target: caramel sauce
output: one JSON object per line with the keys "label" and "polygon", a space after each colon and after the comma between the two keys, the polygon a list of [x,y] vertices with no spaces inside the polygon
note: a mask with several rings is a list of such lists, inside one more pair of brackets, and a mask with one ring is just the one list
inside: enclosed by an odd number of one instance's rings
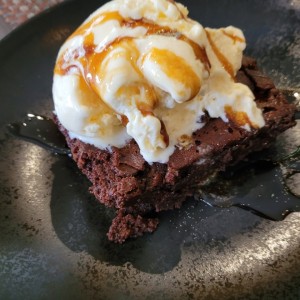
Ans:
{"label": "caramel sauce", "polygon": [[220,61],[224,68],[230,76],[234,79],[234,71],[233,67],[228,60],[221,52],[216,45],[212,39],[210,33],[207,31],[206,30],[207,37],[211,47],[213,51],[217,57],[219,61]]}
{"label": "caramel sauce", "polygon": [[182,19],[186,19],[185,15],[182,13],[177,4],[174,0],[173,2],[180,14]]}
{"label": "caramel sauce", "polygon": [[[54,69],[54,73],[58,75],[65,75],[70,73],[73,68],[78,69],[78,65],[74,64],[71,64],[66,67],[65,66],[68,62],[69,61],[77,61],[81,64],[86,75],[87,68],[89,60],[89,59],[95,52],[94,37],[93,33],[89,33],[85,38],[84,45],[71,51],[67,51],[64,53],[59,57]],[[79,75],[80,74],[80,70],[78,70]],[[86,53],[83,56],[82,53]]]}
{"label": "caramel sauce", "polygon": [[118,51],[118,53],[114,55],[111,59],[116,59],[122,56],[126,58],[127,62],[129,62],[137,74],[138,74],[142,79],[143,75],[141,71],[138,67],[136,63],[138,59],[140,54],[138,50],[130,37],[120,37],[115,40],[106,46],[104,50],[102,52],[98,53],[93,52],[89,60],[95,60],[91,62],[90,63],[90,67],[94,66],[93,70],[96,70],[95,66],[100,67],[100,65],[103,70],[107,67],[108,61],[107,62],[103,62],[107,54],[111,52],[116,48],[122,48],[122,51]]}
{"label": "caramel sauce", "polygon": [[166,127],[163,121],[161,120],[160,119],[161,127],[160,133],[163,137],[163,140],[166,145],[167,148],[169,145],[169,136],[167,132]]}
{"label": "caramel sauce", "polygon": [[[77,36],[86,34],[83,46],[76,49],[72,52],[68,52],[62,53],[57,62],[54,71],[55,74],[62,75],[68,74],[70,67],[66,68],[63,66],[66,60],[79,60],[83,66],[85,73],[88,64],[88,60],[94,53],[95,55],[95,50],[94,37],[92,32],[86,33],[93,27],[104,23],[111,20],[116,20],[120,22],[124,19],[118,12],[107,12],[102,14],[94,16],[93,18],[80,26],[68,39],[69,40]],[[84,50],[84,56],[80,55],[81,51],[79,50]],[[75,65],[71,67],[76,67]]]}
{"label": "caramel sauce", "polygon": [[162,70],[169,78],[173,78],[176,81],[184,85],[185,89],[191,89],[190,99],[194,98],[200,90],[201,85],[200,81],[198,77],[190,66],[186,63],[184,59],[178,56],[171,51],[164,49],[153,48],[149,54],[150,59],[159,65]]}
{"label": "caramel sauce", "polygon": [[141,108],[139,109],[144,117],[149,116],[154,116],[154,113],[150,110],[146,108],[146,109]]}
{"label": "caramel sauce", "polygon": [[139,96],[139,98],[136,102],[136,105],[137,107],[144,116],[150,115],[154,116],[153,110],[158,102],[156,94],[153,88],[149,85],[145,83],[145,84],[142,85],[143,91],[143,97]]}
{"label": "caramel sauce", "polygon": [[91,122],[95,122],[99,119],[100,115],[106,114],[113,115],[114,113],[113,109],[108,106],[99,96],[86,82],[83,76],[79,75],[79,88],[81,92],[81,96],[79,100],[81,104],[90,108],[93,108],[94,110],[91,114],[91,115],[88,121]]}
{"label": "caramel sauce", "polygon": [[[166,26],[161,26],[143,19],[137,20],[125,19],[117,12],[108,12],[94,17],[89,21],[85,23],[74,32],[69,39],[70,39],[76,36],[85,34],[89,29],[91,27],[99,25],[110,20],[116,20],[121,24],[119,25],[132,28],[143,27],[147,30],[147,35],[151,35],[155,34],[160,35],[170,35],[188,43],[193,48],[196,58],[200,60],[205,66],[208,71],[210,64],[205,49],[185,36]],[[79,57],[79,53],[81,49],[77,49],[72,53],[68,53],[68,60],[79,59],[85,70],[87,66],[87,60],[91,60],[91,56],[97,56],[97,58],[93,57],[92,60],[96,62],[88,65],[93,68],[93,65],[100,63],[104,58],[112,46],[119,44],[122,40],[126,39],[127,41],[133,38],[125,37],[118,38],[110,44],[100,53],[95,54],[94,38],[92,32],[86,35],[83,48],[85,53],[84,57]],[[55,74],[65,75],[69,69],[62,67],[66,61],[65,53],[63,53],[59,59],[54,70]],[[134,66],[137,72],[139,72],[138,68]],[[136,51],[131,46],[131,50]],[[133,59],[129,60],[133,62]]]}
{"label": "caramel sauce", "polygon": [[83,58],[84,61],[83,64],[85,74],[84,74],[87,79],[88,82],[95,91],[97,91],[97,87],[96,86],[98,81],[99,81],[103,78],[103,74],[99,72],[101,65],[102,62],[108,53],[108,52],[112,50],[112,48],[108,48],[103,51],[99,53],[93,52],[90,55]]}
{"label": "caramel sauce", "polygon": [[101,100],[97,94],[92,90],[86,82],[83,76],[80,75],[79,78],[79,82],[78,82],[81,93],[81,94],[85,96],[80,97],[80,101],[82,105],[94,108],[96,108]]}
{"label": "caramel sauce", "polygon": [[153,112],[153,108],[146,103],[145,102],[141,102],[137,104],[137,106],[139,110],[142,114],[144,117],[149,115],[154,116]]}
{"label": "caramel sauce", "polygon": [[233,40],[235,42],[233,43],[239,42],[244,43],[245,41],[244,39],[235,35],[229,33],[224,30],[222,30],[222,33]]}
{"label": "caramel sauce", "polygon": [[247,114],[244,112],[238,112],[233,110],[232,107],[227,105],[227,106],[224,107],[227,117],[236,124],[241,127],[247,124],[251,125],[254,128],[258,128],[258,126],[257,125],[252,123],[249,118]]}
{"label": "caramel sauce", "polygon": [[196,57],[198,59],[202,62],[208,71],[210,67],[210,63],[205,49],[187,37],[183,35],[177,31],[166,26],[164,26],[158,25],[149,21],[145,19],[141,19],[137,20],[124,20],[121,24],[129,28],[143,27],[147,29],[147,35],[167,35],[176,37],[178,39],[183,41],[187,43],[192,47]]}
{"label": "caramel sauce", "polygon": [[129,122],[128,118],[124,115],[121,115],[121,122],[124,127],[126,127],[126,126]]}
{"label": "caramel sauce", "polygon": [[77,70],[77,66],[73,65],[69,65],[65,67],[64,64],[69,60],[75,60],[79,58],[79,49],[75,49],[74,51],[66,53],[63,53],[58,59],[55,66],[54,70],[54,74],[59,75],[64,75],[70,73],[73,68],[76,68]]}
{"label": "caramel sauce", "polygon": [[[90,87],[93,91],[93,96],[87,99],[85,105],[91,105],[93,108],[96,104],[96,100],[94,96],[98,90],[99,83],[103,78],[99,69],[105,68],[102,63],[107,55],[114,49],[120,46],[124,48],[124,55],[128,55],[127,60],[138,74],[143,78],[141,72],[136,63],[139,56],[139,52],[134,45],[131,37],[121,37],[117,38],[109,44],[99,53],[95,52],[94,36],[90,28],[111,20],[115,20],[119,22],[121,26],[133,28],[140,27],[144,27],[147,31],[146,35],[169,35],[186,42],[192,47],[196,58],[202,62],[207,70],[211,67],[205,49],[185,36],[174,30],[166,26],[161,26],[144,19],[137,20],[125,19],[117,12],[108,12],[95,16],[81,26],[71,35],[69,39],[79,35],[84,35],[85,37],[83,45],[71,52],[67,51],[61,54],[56,64],[54,72],[60,75],[65,75],[75,68],[82,77],[80,81],[80,86],[84,91]],[[200,88],[200,81],[190,66],[187,65],[184,60],[174,54],[171,51],[155,49],[152,53],[154,59],[160,64],[167,75],[174,78],[188,87],[191,87],[191,98],[195,96]],[[153,115],[153,109],[157,101],[155,93],[151,86],[144,87],[146,99],[142,101],[137,101],[136,105],[143,115]],[[127,87],[118,92],[127,93],[131,96],[140,93],[135,86]],[[161,131],[165,144],[169,146],[169,137],[163,122],[161,120]],[[122,114],[121,119],[123,126],[127,126],[128,118]],[[76,61],[81,65],[84,70],[79,69],[78,64],[67,64],[72,61]],[[107,109],[111,110],[99,97],[97,102],[106,105]],[[81,74],[82,70],[85,74]],[[172,70],[169,66],[172,65]]]}
{"label": "caramel sauce", "polygon": [[193,41],[187,38],[186,36],[182,35],[179,38],[179,39],[188,43],[192,47],[196,57],[198,59],[203,63],[206,70],[209,71],[211,67],[210,61],[209,60],[205,49]]}
{"label": "caramel sauce", "polygon": [[120,38],[116,41],[115,42],[116,45],[121,46],[125,50],[124,52],[126,56],[128,62],[130,62],[131,66],[140,77],[143,78],[143,74],[142,72],[137,65],[137,63],[136,63],[140,55],[140,53],[132,39],[133,38],[125,37],[124,38]]}
{"label": "caramel sauce", "polygon": [[153,34],[160,35],[168,35],[175,36],[178,32],[166,26],[162,26],[154,23],[144,18],[141,19],[136,19],[138,20],[132,19],[123,19],[121,23],[121,25],[126,27],[133,28],[139,27],[143,27],[148,30],[147,31],[146,35],[155,35]]}
{"label": "caramel sauce", "polygon": [[[116,93],[117,98],[120,98],[121,96],[124,98],[128,99],[133,98],[140,95],[140,88],[138,84],[127,84],[129,85],[124,85],[120,87]],[[130,104],[132,104],[131,102]]]}

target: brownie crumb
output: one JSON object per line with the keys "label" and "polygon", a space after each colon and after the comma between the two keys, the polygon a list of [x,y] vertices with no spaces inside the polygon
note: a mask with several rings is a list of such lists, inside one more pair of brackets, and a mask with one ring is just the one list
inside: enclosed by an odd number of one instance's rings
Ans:
{"label": "brownie crumb", "polygon": [[131,238],[135,238],[141,236],[145,233],[151,233],[156,230],[159,222],[158,219],[145,218],[139,215],[136,216],[131,214],[126,214],[123,210],[119,210],[118,214],[113,220],[108,233],[107,234],[109,240],[118,243],[123,243],[126,239]]}

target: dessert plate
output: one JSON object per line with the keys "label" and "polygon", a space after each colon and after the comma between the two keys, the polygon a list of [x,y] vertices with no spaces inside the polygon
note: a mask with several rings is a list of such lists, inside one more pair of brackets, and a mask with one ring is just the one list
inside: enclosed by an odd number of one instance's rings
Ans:
{"label": "dessert plate", "polygon": [[[235,187],[243,187],[238,193],[218,195],[210,185],[204,202],[197,197],[185,203],[181,210],[162,213],[159,229],[153,234],[118,245],[108,242],[106,234],[114,212],[100,205],[88,192],[89,182],[80,173],[70,158],[64,154],[56,154],[41,146],[44,132],[44,116],[50,117],[53,108],[51,90],[54,63],[59,47],[65,39],[92,11],[105,2],[100,0],[81,1],[75,0],[66,2],[40,15],[16,30],[0,42],[0,273],[0,299],[90,299],[229,299],[248,298],[299,299],[300,293],[300,213],[294,211],[282,221],[267,220],[268,211],[280,204],[282,214],[286,214],[285,210],[299,210],[300,163],[296,156],[282,164],[263,163],[240,169],[244,178]],[[234,25],[244,30],[248,43],[246,53],[258,58],[259,64],[275,81],[280,88],[290,91],[291,101],[299,101],[300,73],[300,1],[287,0],[250,1],[246,0],[187,0],[182,2],[189,7],[191,16],[206,26],[215,27]],[[284,157],[300,146],[300,125],[299,120],[297,126],[282,135],[268,156],[275,159]],[[213,202],[221,198],[227,203],[238,203],[241,198],[246,203],[253,195],[263,203],[266,199],[271,207],[264,208],[263,217],[238,207]],[[35,143],[28,141],[28,134],[11,135],[11,124],[16,123],[23,128],[30,127],[35,138]],[[226,176],[215,182],[216,189],[227,180]],[[294,204],[289,207],[291,196]]]}

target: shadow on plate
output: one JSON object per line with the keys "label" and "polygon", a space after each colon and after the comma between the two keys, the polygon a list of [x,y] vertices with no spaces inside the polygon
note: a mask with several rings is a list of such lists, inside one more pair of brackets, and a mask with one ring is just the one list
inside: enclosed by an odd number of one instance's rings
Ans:
{"label": "shadow on plate", "polygon": [[[163,273],[173,269],[180,262],[183,248],[191,245],[196,246],[200,254],[215,243],[227,241],[232,237],[252,230],[262,219],[256,215],[273,220],[282,220],[290,211],[300,211],[299,191],[300,157],[299,149],[296,156],[279,163],[281,157],[291,153],[291,149],[296,149],[299,144],[300,122],[297,126],[282,135],[277,142],[277,146],[259,154],[255,154],[254,158],[222,174],[214,181],[202,189],[199,196],[202,200],[190,199],[184,204],[181,210],[160,213],[160,224],[158,229],[154,234],[128,241],[121,246],[108,241],[106,234],[114,216],[114,210],[106,208],[101,204],[88,192],[90,183],[80,172],[73,161],[67,156],[61,155],[52,168],[54,176],[51,197],[51,210],[52,222],[57,235],[64,244],[74,252],[80,252],[84,251],[98,260],[117,266],[130,262],[138,269],[150,273]],[[20,128],[19,124],[11,124],[9,132],[21,138],[40,144],[27,126]],[[30,121],[26,122],[32,125],[35,130],[37,118],[30,116]],[[45,149],[52,148],[54,152],[58,149],[50,143]],[[53,132],[46,126],[46,134]],[[46,139],[49,143],[48,135],[42,134]],[[252,214],[245,210],[250,210],[258,215]],[[54,133],[55,146],[57,137]],[[246,209],[239,209],[235,206]]]}
{"label": "shadow on plate", "polygon": [[203,189],[200,196],[202,200],[192,199],[187,200],[180,210],[160,213],[160,224],[158,230],[152,234],[147,234],[140,238],[128,241],[121,245],[109,242],[106,235],[115,214],[114,210],[106,208],[101,204],[88,192],[90,183],[80,172],[73,161],[68,156],[62,156],[52,167],[54,178],[51,197],[51,210],[52,222],[57,235],[64,244],[74,252],[85,252],[100,261],[119,266],[129,262],[136,268],[142,271],[150,273],[163,273],[173,269],[180,263],[183,247],[196,246],[200,253],[209,247],[229,240],[234,236],[247,232],[251,232],[256,225],[263,221],[262,217],[273,220],[281,220],[290,212],[300,210],[300,203],[298,191],[300,168],[300,153],[282,160],[288,154],[299,145],[300,122],[296,126],[280,136],[275,147],[249,158],[249,162],[241,164],[221,175],[213,182]]}
{"label": "shadow on plate", "polygon": [[200,252],[209,245],[228,240],[233,236],[250,231],[263,220],[260,217],[235,207],[222,209],[210,206],[202,201],[194,199],[185,202],[181,210],[160,213],[160,224],[158,230],[153,234],[149,234],[137,239],[130,240],[121,245],[109,242],[106,235],[114,215],[114,210],[106,208],[88,193],[89,183],[87,179],[79,173],[74,163],[66,157],[62,157],[59,161],[53,165],[52,170],[55,176],[52,189],[51,212],[53,225],[57,235],[64,244],[73,251],[78,252],[84,251],[98,260],[117,266],[130,262],[135,268],[148,273],[162,273],[172,270],[181,261],[182,248],[196,245]]}

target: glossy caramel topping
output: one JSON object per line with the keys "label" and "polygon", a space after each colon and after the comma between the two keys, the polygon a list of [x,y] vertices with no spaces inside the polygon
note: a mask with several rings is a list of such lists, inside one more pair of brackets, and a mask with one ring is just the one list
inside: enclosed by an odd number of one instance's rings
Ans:
{"label": "glossy caramel topping", "polygon": [[211,65],[206,52],[205,48],[196,43],[190,39],[183,35],[182,34],[179,38],[179,39],[188,43],[193,48],[196,58],[200,60],[204,65],[206,70],[209,71]]}
{"label": "glossy caramel topping", "polygon": [[137,20],[124,20],[121,24],[129,28],[143,27],[147,29],[147,35],[154,35],[152,34],[160,35],[164,35],[173,36],[180,40],[187,42],[193,49],[195,54],[196,58],[200,60],[205,66],[208,69],[210,65],[205,49],[184,35],[177,31],[166,26],[162,26],[145,19],[141,19]]}
{"label": "glossy caramel topping", "polygon": [[162,70],[168,77],[173,79],[179,83],[181,83],[187,89],[191,88],[191,92],[190,99],[195,97],[199,91],[201,86],[200,80],[193,70],[186,62],[184,59],[178,56],[171,51],[164,49],[153,48],[148,55],[150,59],[160,66]]}
{"label": "glossy caramel topping", "polygon": [[78,76],[79,80],[78,84],[78,88],[79,88],[82,94],[86,95],[86,97],[82,97],[81,96],[80,101],[82,105],[95,108],[99,106],[99,101],[101,101],[99,98],[99,97],[89,86],[86,82],[83,76]]}
{"label": "glossy caramel topping", "polygon": [[[131,106],[137,105],[136,106],[141,112],[144,111],[152,112],[155,106],[156,102],[156,95],[151,86],[146,83],[142,83],[138,82],[137,83],[129,84],[130,85],[125,85],[119,88],[116,94],[117,98],[121,98],[134,101],[134,103],[130,103]],[[140,97],[142,93],[143,97]]]}
{"label": "glossy caramel topping", "polygon": [[257,128],[260,126],[256,126],[258,125],[252,123],[248,116],[245,112],[236,111],[235,112],[231,106],[226,105],[224,108],[227,116],[228,118],[229,119],[237,125],[240,126],[244,126],[250,123],[253,128]]}
{"label": "glossy caramel topping", "polygon": [[234,71],[233,67],[226,57],[225,57],[216,45],[211,37],[210,33],[206,30],[207,37],[210,45],[213,51],[217,57],[219,61],[220,61],[224,68],[233,79],[234,79]]}
{"label": "glossy caramel topping", "polygon": [[136,105],[137,107],[141,112],[144,116],[149,115],[154,115],[153,113],[153,109],[154,109],[157,103],[157,97],[155,93],[153,88],[149,85],[145,84],[142,86],[143,90],[144,97],[138,97],[140,98],[136,101]]}
{"label": "glossy caramel topping", "polygon": [[[178,32],[166,26],[161,26],[145,19],[141,19],[137,20],[123,18],[118,12],[107,12],[100,15],[94,16],[91,20],[84,24],[71,35],[70,39],[76,36],[85,34],[88,31],[94,26],[99,25],[110,20],[115,20],[119,22],[121,26],[130,27],[130,28],[143,27],[147,29],[146,35],[169,35],[174,36],[179,39],[186,42],[193,48],[196,58],[200,60],[205,66],[208,71],[210,65],[205,49],[185,36]],[[65,58],[64,52],[59,59],[54,72],[57,74],[62,75],[67,73],[69,69],[63,67],[64,63],[68,59],[78,59],[80,55],[79,56],[80,48],[71,55],[70,54]],[[85,38],[83,47],[85,51],[85,55],[88,56],[92,55],[95,49],[95,46],[93,42],[94,38],[92,33],[89,33]],[[103,51],[106,55],[108,49],[115,44],[119,44],[120,40],[127,39],[131,39],[128,37],[122,37],[118,38],[107,46]],[[80,61],[85,65],[86,65],[85,61]],[[84,60],[87,60],[86,56]]]}
{"label": "glossy caramel topping", "polygon": [[244,43],[245,41],[244,39],[236,35],[228,33],[227,31],[223,30],[222,29],[222,33],[233,40],[235,44],[237,42]]}
{"label": "glossy caramel topping", "polygon": [[[196,57],[209,69],[210,65],[205,49],[185,36],[166,26],[161,26],[144,19],[135,20],[123,18],[118,12],[107,12],[96,16],[76,30],[69,39],[79,35],[84,35],[84,41],[82,46],[70,52],[62,53],[57,62],[54,72],[60,75],[68,74],[72,69],[76,68],[80,74],[81,71],[76,63],[68,64],[68,61],[78,61],[82,67],[87,84],[96,92],[97,86],[102,79],[100,68],[104,71],[106,67],[103,63],[106,56],[117,47],[121,47],[125,50],[120,54],[119,52],[115,55],[124,55],[136,72],[142,77],[142,74],[136,63],[140,53],[132,41],[132,37],[121,37],[117,38],[109,44],[100,52],[95,52],[94,35],[91,31],[91,27],[101,24],[110,20],[116,20],[123,26],[133,28],[140,27],[144,27],[147,31],[146,35],[170,35],[186,42],[193,48]],[[155,48],[151,51],[150,55],[153,60],[160,65],[164,73],[171,78],[175,79],[187,88],[191,88],[191,100],[199,91],[201,84],[199,79],[190,66],[186,64],[185,60],[168,50],[163,50]],[[156,97],[152,87],[145,84],[144,89],[144,94],[147,98],[138,102],[137,106],[144,115],[153,114],[152,112],[156,101]],[[139,95],[141,90],[140,82],[135,86],[125,86],[119,89],[117,95],[127,95],[127,100],[134,95]]]}
{"label": "glossy caramel topping", "polygon": [[90,87],[86,82],[83,76],[78,76],[78,87],[81,93],[80,102],[82,105],[93,109],[87,121],[90,123],[97,123],[98,119],[104,114],[113,115],[114,111],[104,102],[94,90],[90,88]]}
{"label": "glossy caramel topping", "polygon": [[168,147],[169,145],[169,138],[168,131],[167,133],[166,127],[163,121],[161,120],[160,119],[161,127],[160,133],[163,137],[163,140],[166,146]]}
{"label": "glossy caramel topping", "polygon": [[124,127],[126,127],[126,125],[127,125],[129,121],[127,117],[125,115],[121,115],[121,122]]}

